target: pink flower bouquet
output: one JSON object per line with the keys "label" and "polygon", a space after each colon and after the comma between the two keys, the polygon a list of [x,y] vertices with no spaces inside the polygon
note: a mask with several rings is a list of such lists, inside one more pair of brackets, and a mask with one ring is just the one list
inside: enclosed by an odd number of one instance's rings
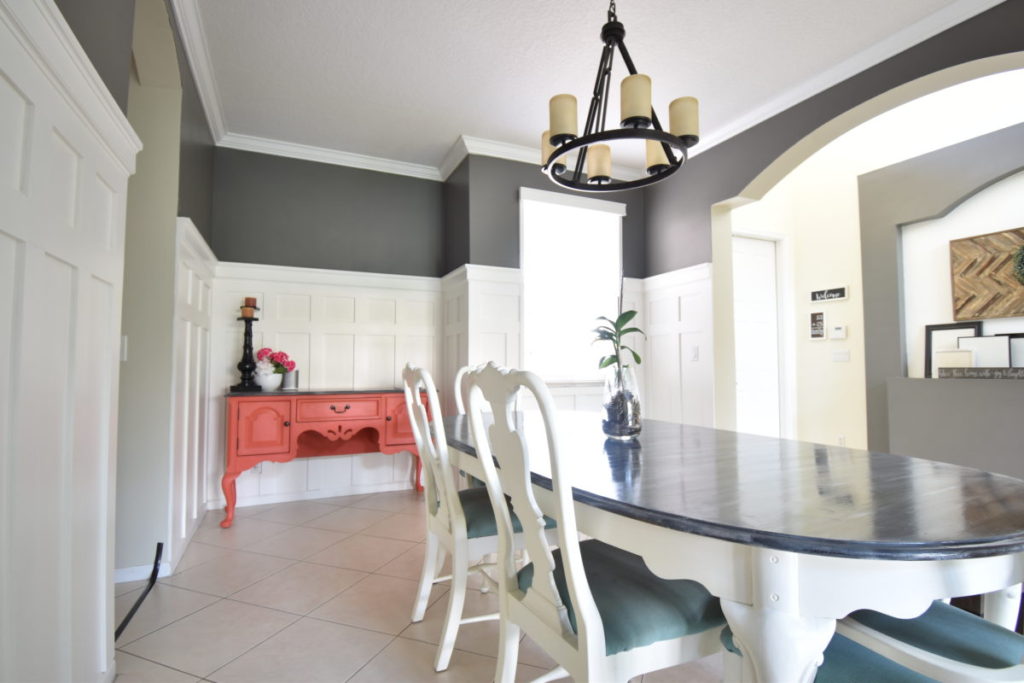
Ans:
{"label": "pink flower bouquet", "polygon": [[294,371],[296,367],[296,363],[283,351],[274,351],[268,347],[264,347],[259,350],[256,355],[257,365],[256,370],[257,374],[282,374]]}

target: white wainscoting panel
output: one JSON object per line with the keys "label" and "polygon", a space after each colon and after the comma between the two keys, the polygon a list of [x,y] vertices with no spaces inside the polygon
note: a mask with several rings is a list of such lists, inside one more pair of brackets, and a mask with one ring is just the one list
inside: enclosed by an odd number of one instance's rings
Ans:
{"label": "white wainscoting panel", "polygon": [[646,316],[643,327],[648,334],[646,365],[645,416],[654,419],[713,427],[713,337],[710,263],[694,266],[648,278],[644,281]]}
{"label": "white wainscoting panel", "polygon": [[209,436],[211,398],[210,385],[210,354],[212,315],[212,293],[217,259],[189,218],[179,218],[177,222],[175,294],[173,407],[174,415],[171,474],[169,541],[164,556],[172,571],[182,557],[188,542],[206,511],[207,492],[206,475],[211,457]]}
{"label": "white wainscoting panel", "polygon": [[113,616],[113,523],[120,329],[126,189],[141,144],[96,73],[54,3],[47,0],[0,0],[0,359],[0,541],[0,681],[110,681],[114,677]]}
{"label": "white wainscoting panel", "polygon": [[[254,350],[266,346],[287,352],[298,364],[301,389],[365,390],[401,387],[401,369],[410,361],[434,373],[441,367],[442,283],[436,278],[229,263],[219,263],[214,286],[210,419],[210,458],[206,481],[209,510],[224,505],[219,481],[223,473],[225,392],[238,381],[243,327],[236,319],[244,297],[256,297],[260,309],[254,328]],[[303,458],[287,463],[266,463],[243,474],[236,480],[239,506],[291,500],[411,488],[413,459],[409,454],[384,455],[379,453],[349,456]]]}
{"label": "white wainscoting panel", "polygon": [[466,365],[477,365],[493,361],[503,366],[516,368],[521,366],[521,347],[522,275],[519,269],[466,264],[442,278],[444,317],[443,337],[444,361],[441,375],[435,378],[446,411],[454,411],[454,376],[458,369]]}

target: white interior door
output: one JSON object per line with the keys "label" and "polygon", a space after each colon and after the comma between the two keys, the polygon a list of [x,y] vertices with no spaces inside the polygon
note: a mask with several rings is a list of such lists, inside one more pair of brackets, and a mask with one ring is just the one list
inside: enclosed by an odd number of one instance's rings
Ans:
{"label": "white interior door", "polygon": [[736,431],[779,437],[780,433],[780,396],[779,317],[776,241],[733,236],[733,266],[736,382]]}

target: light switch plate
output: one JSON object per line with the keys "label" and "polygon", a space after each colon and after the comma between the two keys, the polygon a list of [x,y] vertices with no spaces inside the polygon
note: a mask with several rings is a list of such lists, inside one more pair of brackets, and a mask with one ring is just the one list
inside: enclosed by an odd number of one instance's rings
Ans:
{"label": "light switch plate", "polygon": [[842,340],[847,338],[847,326],[840,324],[835,324],[830,326],[829,338]]}

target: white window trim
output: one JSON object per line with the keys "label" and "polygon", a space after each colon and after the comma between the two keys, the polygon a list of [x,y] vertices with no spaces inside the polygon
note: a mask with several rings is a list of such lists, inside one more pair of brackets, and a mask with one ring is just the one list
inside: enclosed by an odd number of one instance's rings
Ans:
{"label": "white window trim", "polygon": [[521,187],[519,191],[520,204],[524,201],[536,201],[584,209],[601,211],[614,214],[623,217],[627,215],[627,205],[623,203],[572,194]]}

